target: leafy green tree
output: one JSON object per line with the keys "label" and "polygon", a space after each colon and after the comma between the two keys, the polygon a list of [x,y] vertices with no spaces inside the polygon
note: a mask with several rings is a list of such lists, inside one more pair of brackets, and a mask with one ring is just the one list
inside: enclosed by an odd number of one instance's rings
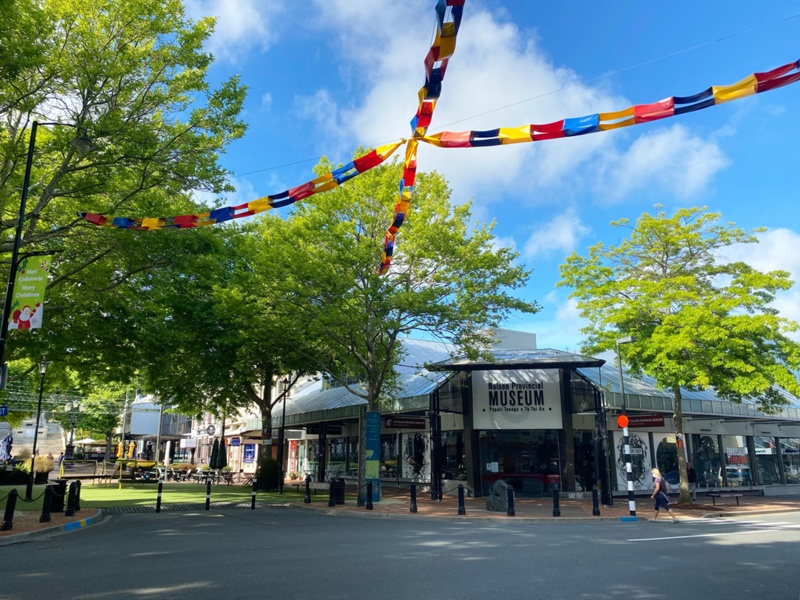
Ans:
{"label": "leafy green tree", "polygon": [[[756,236],[730,224],[720,224],[721,215],[703,208],[678,209],[671,218],[663,212],[642,214],[633,227],[626,218],[611,224],[629,230],[631,235],[616,246],[594,245],[586,257],[573,253],[561,267],[561,285],[573,288],[572,297],[577,298],[581,316],[590,322],[582,331],[587,337],[582,350],[590,354],[612,349],[618,337],[632,335],[636,342],[619,346],[622,355],[633,371],[653,376],[660,387],[672,391],[674,398],[674,423],[676,435],[683,436],[681,389],[713,388],[719,396],[736,402],[751,397],[768,413],[785,403],[778,388],[800,395],[800,385],[791,370],[800,367],[800,345],[787,336],[798,329],[798,324],[781,317],[770,304],[777,292],[791,288],[790,276],[785,271],[759,272],[743,262],[725,261],[724,250],[734,244],[758,242]],[[681,503],[690,501],[684,454],[678,451]]]}
{"label": "leafy green tree", "polygon": [[[4,16],[0,23],[0,81],[14,81],[24,71],[39,64],[50,32],[47,28],[47,22],[41,6],[28,0],[0,0],[0,14]],[[8,107],[21,101],[24,97],[16,86],[5,86],[0,83],[0,114]]]}
{"label": "leafy green tree", "polygon": [[[273,216],[260,221],[261,245],[252,268],[269,287],[264,290],[274,307],[300,318],[297,326],[317,344],[307,358],[318,371],[327,373],[365,401],[368,411],[378,411],[395,394],[395,367],[402,358],[401,337],[412,332],[423,333],[453,344],[474,356],[480,352],[486,340],[485,328],[499,324],[511,311],[536,312],[538,305],[515,298],[511,293],[526,286],[530,272],[516,263],[517,253],[497,245],[490,226],[470,222],[470,204],[452,206],[446,181],[436,173],[417,175],[413,206],[399,235],[391,268],[385,277],[377,274],[384,234],[393,214],[402,165],[381,165],[340,187],[298,205],[288,220]],[[364,498],[365,445],[360,443],[359,491]],[[316,171],[328,172],[333,166],[323,159]],[[362,419],[361,441],[366,436]]]}
{"label": "leafy green tree", "polygon": [[[256,261],[257,239],[249,227],[230,226],[220,229],[205,248],[179,264],[168,266],[150,275],[158,280],[139,307],[147,317],[135,334],[135,346],[142,351],[142,375],[149,386],[189,415],[207,411],[222,416],[255,404],[261,411],[263,435],[270,440],[272,407],[283,397],[271,394],[278,377],[287,375],[290,383],[283,389],[290,389],[301,375],[308,372],[309,362],[302,353],[312,347],[313,340],[307,336],[298,317],[276,305],[270,290],[271,282],[259,279],[251,265]],[[158,361],[148,360],[146,356],[158,356]]]}
{"label": "leafy green tree", "polygon": [[[242,136],[245,127],[239,118],[246,89],[233,77],[213,88],[206,77],[213,58],[201,48],[213,29],[213,19],[188,20],[181,0],[41,0],[1,0],[24,17],[16,24],[3,23],[18,42],[34,31],[38,45],[21,47],[26,51],[0,83],[0,253],[11,250],[32,120],[63,123],[71,127],[43,126],[38,131],[23,236],[22,253],[54,251],[43,330],[14,336],[7,348],[11,359],[39,355],[51,345],[64,350],[54,367],[69,365],[77,369],[100,369],[127,368],[128,362],[99,361],[108,357],[116,334],[128,327],[129,310],[115,316],[115,309],[133,304],[151,286],[146,273],[178,261],[207,241],[200,232],[164,232],[152,236],[145,232],[95,227],[76,217],[76,211],[107,213],[113,216],[169,216],[203,211],[196,193],[223,194],[230,189],[227,174],[217,160],[230,142]],[[96,311],[95,351],[83,343],[84,355],[74,351],[82,341],[71,329],[82,309],[88,315],[93,304]],[[98,149],[83,157],[69,145],[76,134],[75,126],[85,128]]]}
{"label": "leafy green tree", "polygon": [[[96,440],[101,439],[105,440],[105,455],[107,459],[112,455],[113,436],[120,424],[125,402],[125,391],[124,387],[106,382],[94,382],[91,386],[91,392],[84,396],[75,390],[63,393],[59,392],[50,395],[49,400],[53,409],[51,415],[61,425],[65,432],[69,432],[74,421],[74,440],[90,437]],[[70,410],[65,409],[69,404]]]}

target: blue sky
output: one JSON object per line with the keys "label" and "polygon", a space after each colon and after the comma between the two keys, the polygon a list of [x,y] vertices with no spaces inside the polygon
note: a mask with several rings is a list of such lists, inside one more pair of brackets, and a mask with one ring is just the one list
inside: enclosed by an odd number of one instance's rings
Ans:
{"label": "blue sky", "polygon": [[[556,289],[558,266],[573,249],[582,252],[595,242],[617,243],[624,233],[607,225],[614,219],[632,219],[661,203],[668,212],[680,207],[706,205],[743,228],[767,227],[760,244],[731,250],[731,258],[742,259],[761,269],[786,269],[800,280],[800,229],[797,186],[800,83],[780,89],[658,122],[578,138],[499,147],[460,149],[420,148],[419,170],[439,170],[450,182],[455,203],[473,199],[475,215],[482,220],[496,219],[496,236],[519,251],[523,262],[535,270],[524,294],[544,306],[538,315],[512,317],[503,326],[538,333],[538,346],[577,350],[581,323],[566,289]],[[455,55],[450,62],[430,132],[516,126],[621,109],[675,95],[688,95],[796,60],[800,52],[800,0],[649,3],[619,0],[606,9],[601,3],[579,0],[563,3],[522,0],[467,0]],[[227,206],[287,189],[312,178],[312,168],[321,155],[346,163],[358,145],[375,146],[407,136],[424,76],[422,62],[432,40],[435,0],[186,0],[189,16],[217,15],[217,29],[207,48],[217,57],[210,76],[217,81],[238,73],[250,89],[244,117],[250,126],[245,137],[232,146],[222,163],[234,173],[237,193],[220,201]],[[800,321],[800,291],[794,289],[778,298],[775,305],[788,317]]]}

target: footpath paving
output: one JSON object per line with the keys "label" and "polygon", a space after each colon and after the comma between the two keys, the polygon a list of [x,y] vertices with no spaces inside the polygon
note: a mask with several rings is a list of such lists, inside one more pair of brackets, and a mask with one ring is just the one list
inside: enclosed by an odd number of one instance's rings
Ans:
{"label": "footpath paving", "polygon": [[[441,502],[432,500],[429,492],[418,492],[415,514],[411,512],[410,492],[406,489],[383,488],[381,501],[373,504],[372,510],[356,504],[355,489],[348,487],[345,503],[328,507],[329,496],[322,494],[313,494],[311,503],[296,500],[289,502],[257,502],[256,509],[280,507],[300,511],[311,511],[327,515],[372,518],[406,518],[410,519],[431,518],[450,520],[529,522],[561,522],[576,521],[619,522],[631,520],[627,498],[615,498],[613,506],[599,506],[600,516],[594,515],[592,499],[559,499],[559,516],[554,515],[554,503],[552,498],[516,499],[514,508],[515,516],[509,516],[506,511],[487,511],[485,498],[464,498],[464,515],[458,515],[458,496],[446,495]],[[82,510],[72,518],[53,512],[51,523],[38,523],[39,513],[34,511],[19,511],[15,514],[12,531],[0,531],[0,546],[27,541],[38,537],[54,535],[77,530],[99,523],[108,515],[129,514],[151,514],[157,518],[154,505]],[[679,518],[686,517],[690,518],[766,514],[800,510],[800,496],[765,497],[754,495],[745,495],[738,498],[739,506],[734,498],[720,498],[714,506],[710,498],[698,494],[697,502],[689,504],[673,504],[672,508]],[[653,515],[653,504],[649,497],[636,498],[636,520],[651,520]],[[163,512],[188,512],[205,510],[204,503],[165,504],[161,505]],[[250,502],[212,503],[211,510],[250,510]],[[659,519],[670,520],[666,514]]]}
{"label": "footpath paving", "polygon": [[[408,490],[402,489],[383,488],[381,501],[373,504],[372,510],[357,506],[355,499],[348,495],[345,504],[328,507],[327,501],[321,502],[321,496],[314,496],[311,504],[292,503],[293,508],[320,511],[329,514],[342,514],[381,517],[395,517],[422,518],[427,517],[460,519],[550,521],[590,520],[619,522],[631,518],[627,498],[614,498],[613,506],[599,506],[600,516],[594,516],[592,499],[559,499],[558,516],[554,515],[554,502],[552,498],[516,499],[514,505],[514,516],[508,516],[506,510],[498,512],[486,510],[486,498],[464,498],[465,515],[458,515],[458,496],[445,496],[442,501],[432,501],[429,493],[417,493],[416,513],[411,512],[410,496]],[[699,494],[695,504],[673,504],[672,508],[678,517],[729,516],[740,514],[760,514],[800,510],[800,496],[768,497],[746,495],[739,498],[738,507],[735,498],[717,499],[714,507],[711,499]],[[653,516],[653,501],[648,497],[637,497],[636,502],[636,519],[650,520]],[[668,514],[661,517],[669,520]]]}

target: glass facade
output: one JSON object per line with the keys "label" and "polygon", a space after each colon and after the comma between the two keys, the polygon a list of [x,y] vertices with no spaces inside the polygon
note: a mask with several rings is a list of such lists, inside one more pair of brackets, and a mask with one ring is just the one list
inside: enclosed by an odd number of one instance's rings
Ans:
{"label": "glass facade", "polygon": [[776,446],[774,437],[755,436],[754,438],[755,452],[760,481],[761,485],[773,485],[781,483]]}
{"label": "glass facade", "polygon": [[481,469],[481,487],[483,495],[489,495],[494,482],[501,479],[513,487],[518,496],[540,496],[552,494],[552,485],[560,483],[560,465],[558,443],[558,432],[554,430],[493,430],[479,432]]}
{"label": "glass facade", "polygon": [[706,487],[711,488],[720,486],[720,482],[718,478],[722,462],[716,435],[707,435],[693,434],[691,438],[691,444],[692,454],[691,458],[697,477],[697,483],[699,487]]}
{"label": "glass facade", "polygon": [[328,439],[327,443],[328,447],[327,462],[327,475],[326,479],[333,477],[343,477],[346,473],[347,445],[347,438],[341,437]]}
{"label": "glass facade", "polygon": [[673,434],[657,433],[653,433],[653,439],[655,451],[655,462],[657,467],[670,486],[677,486],[679,483],[679,474],[678,459],[676,443],[676,436]]}
{"label": "glass facade", "polygon": [[780,445],[784,474],[787,484],[800,484],[800,438],[780,438]]}
{"label": "glass facade", "polygon": [[450,431],[442,433],[442,439],[444,462],[443,468],[444,472],[444,478],[450,480],[466,480],[466,474],[463,438],[463,431]]}
{"label": "glass facade", "polygon": [[717,475],[718,485],[726,485],[729,487],[737,487],[753,485],[749,455],[745,436],[722,436],[725,459],[725,471],[720,467],[719,471]]}
{"label": "glass facade", "polygon": [[578,431],[574,431],[573,440],[575,467],[575,491],[591,491],[595,482],[594,441],[594,432],[590,431]]}
{"label": "glass facade", "polygon": [[380,477],[395,478],[399,477],[399,449],[398,434],[384,434],[380,436],[381,440],[380,473]]}
{"label": "glass facade", "polygon": [[402,462],[401,477],[411,478],[418,481],[423,481],[430,478],[430,472],[429,435],[426,433],[411,433],[409,434],[402,434],[402,446],[403,451]]}

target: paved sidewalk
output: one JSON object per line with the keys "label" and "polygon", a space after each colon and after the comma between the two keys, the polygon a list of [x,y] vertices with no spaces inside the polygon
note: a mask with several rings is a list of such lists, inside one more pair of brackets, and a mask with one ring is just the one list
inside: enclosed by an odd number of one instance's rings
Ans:
{"label": "paved sidewalk", "polygon": [[[311,504],[297,504],[297,507],[335,513],[361,513],[372,516],[408,516],[412,518],[429,517],[467,519],[521,519],[538,521],[579,520],[617,521],[630,519],[630,514],[627,498],[614,498],[614,506],[599,506],[600,516],[593,516],[592,499],[559,499],[560,516],[554,516],[554,503],[552,498],[515,499],[515,516],[509,518],[507,511],[495,512],[486,510],[486,498],[465,498],[465,515],[458,515],[458,496],[445,496],[441,502],[431,500],[430,492],[417,492],[417,513],[410,512],[410,492],[406,489],[382,487],[382,501],[373,504],[372,510],[357,506],[355,499],[355,489],[349,487],[345,504],[329,508],[327,496],[313,495]],[[679,518],[683,516],[695,518],[705,516],[769,513],[800,510],[800,496],[766,497],[746,495],[740,498],[738,507],[735,498],[717,499],[717,506],[713,505],[711,499],[699,494],[696,503],[685,505],[672,504],[672,508]],[[653,501],[647,496],[636,497],[636,518],[648,520],[653,518]],[[661,517],[669,519],[668,514]]]}

